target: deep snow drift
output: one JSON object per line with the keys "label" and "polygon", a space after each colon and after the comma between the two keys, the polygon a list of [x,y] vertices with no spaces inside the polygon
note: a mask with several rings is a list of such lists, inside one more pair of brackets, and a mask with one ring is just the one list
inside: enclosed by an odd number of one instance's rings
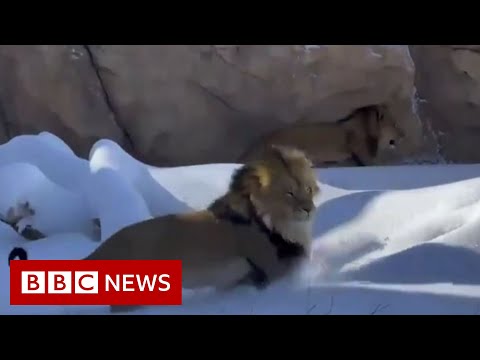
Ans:
{"label": "deep snow drift", "polygon": [[[315,241],[313,258],[290,277],[261,292],[248,288],[240,288],[227,294],[185,292],[184,305],[175,307],[153,307],[141,309],[135,313],[167,314],[478,314],[480,310],[480,165],[423,166],[317,169],[322,189],[321,202],[315,225]],[[25,241],[8,225],[0,222],[0,314],[108,314],[107,306],[10,306],[8,255],[14,246],[25,246],[31,259],[79,259],[91,252],[100,242],[123,226],[154,216],[203,208],[227,189],[230,176],[238,164],[222,164],[167,168],[157,168],[145,165],[129,156],[116,143],[102,139],[92,147],[88,161],[77,157],[62,140],[48,133],[36,135],[18,136],[0,147],[0,213],[4,215],[11,207],[28,200],[36,213],[24,221],[46,234],[47,238],[32,242]],[[92,221],[101,218],[102,228],[100,233]]]}

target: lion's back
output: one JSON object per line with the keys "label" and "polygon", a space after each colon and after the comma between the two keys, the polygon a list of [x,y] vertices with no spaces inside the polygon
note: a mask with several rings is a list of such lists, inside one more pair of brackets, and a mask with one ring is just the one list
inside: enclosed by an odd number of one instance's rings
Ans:
{"label": "lion's back", "polygon": [[190,214],[170,215],[152,219],[124,228],[108,239],[92,254],[92,258],[120,258],[145,260],[152,259],[179,259],[190,263],[221,260],[238,255],[238,239],[242,230],[229,223],[218,221],[207,214],[194,213]]}
{"label": "lion's back", "polygon": [[275,131],[262,138],[255,144],[241,157],[241,161],[249,161],[261,157],[266,150],[272,145],[278,145],[298,148],[307,153],[310,158],[315,161],[325,161],[334,160],[343,157],[347,151],[346,131],[340,124],[330,123],[315,123],[304,125],[295,125]]}

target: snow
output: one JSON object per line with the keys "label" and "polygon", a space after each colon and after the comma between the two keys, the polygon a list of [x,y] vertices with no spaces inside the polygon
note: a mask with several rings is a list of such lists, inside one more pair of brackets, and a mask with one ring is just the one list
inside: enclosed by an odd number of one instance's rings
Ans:
{"label": "snow", "polygon": [[[480,314],[480,165],[466,165],[412,165],[385,167],[316,169],[322,192],[314,230],[315,239],[312,258],[287,278],[261,292],[245,287],[226,293],[185,291],[184,302],[181,306],[139,308],[134,314],[312,314]],[[27,201],[35,211],[34,215],[23,220],[48,236],[43,239],[29,242],[20,237],[10,226],[0,222],[0,267],[0,314],[108,314],[108,306],[10,306],[8,255],[15,245],[26,248],[31,259],[79,259],[89,254],[102,241],[123,226],[154,216],[203,208],[227,189],[230,175],[240,164],[213,164],[167,168],[158,168],[146,165],[128,155],[113,141],[102,139],[93,145],[88,159],[81,159],[60,139],[48,132],[37,135],[21,135],[0,146],[0,214],[5,215],[9,209]],[[102,227],[100,234],[92,221],[96,218],[101,219]]]}

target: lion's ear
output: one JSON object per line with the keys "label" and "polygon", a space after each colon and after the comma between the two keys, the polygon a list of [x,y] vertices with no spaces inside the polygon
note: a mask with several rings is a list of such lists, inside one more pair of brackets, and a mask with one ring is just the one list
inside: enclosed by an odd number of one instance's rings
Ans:
{"label": "lion's ear", "polygon": [[231,190],[239,192],[245,194],[250,194],[256,192],[269,186],[271,182],[271,174],[269,170],[266,166],[259,164],[253,165],[255,166],[247,165],[241,168],[234,174],[231,185]]}
{"label": "lion's ear", "polygon": [[252,175],[256,178],[257,186],[258,186],[263,189],[269,186],[271,182],[271,175],[269,169],[265,166],[260,165],[258,166],[254,167]]}
{"label": "lion's ear", "polygon": [[244,191],[251,194],[266,188],[270,185],[271,181],[271,174],[269,170],[266,166],[262,165],[256,165],[249,168],[244,174],[243,181],[242,180]]}

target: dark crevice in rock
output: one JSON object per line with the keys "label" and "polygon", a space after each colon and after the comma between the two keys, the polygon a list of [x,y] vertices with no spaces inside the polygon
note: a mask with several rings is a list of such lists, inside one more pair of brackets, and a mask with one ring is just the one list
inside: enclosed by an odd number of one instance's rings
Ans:
{"label": "dark crevice in rock", "polygon": [[0,122],[4,129],[5,135],[7,139],[7,141],[11,139],[12,139],[12,132],[11,125],[8,120],[6,112],[4,106],[3,102],[0,98]]}
{"label": "dark crevice in rock", "polygon": [[198,81],[190,80],[189,82],[193,85],[198,88],[208,96],[212,98],[230,110],[236,112],[240,112],[239,110],[234,107],[226,100],[221,96],[215,93],[211,90],[199,83]]}
{"label": "dark crevice in rock", "polygon": [[242,68],[237,65],[226,60],[218,51],[215,46],[216,45],[211,45],[211,50],[214,55],[222,62],[226,65],[245,75],[258,81],[264,84],[269,84],[268,80],[265,79]]}
{"label": "dark crevice in rock", "polygon": [[104,82],[100,72],[100,68],[96,61],[91,49],[90,50],[90,45],[82,45],[85,49],[89,59],[90,63],[99,82],[104,98],[106,104],[112,113],[115,122],[122,132],[127,142],[127,146],[129,146],[133,152],[135,150],[135,146],[134,142],[132,138],[126,129],[119,120],[118,114],[111,100]]}

